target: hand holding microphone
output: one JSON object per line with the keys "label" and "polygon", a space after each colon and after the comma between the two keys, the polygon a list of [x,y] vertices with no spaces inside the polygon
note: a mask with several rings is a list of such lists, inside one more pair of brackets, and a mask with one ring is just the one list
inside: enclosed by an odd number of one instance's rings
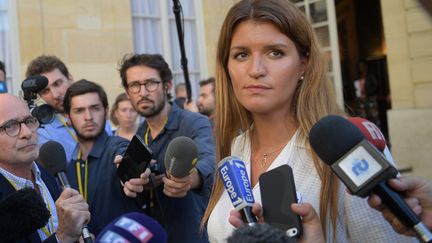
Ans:
{"label": "hand holding microphone", "polygon": [[364,137],[361,131],[354,125],[346,119],[339,116],[329,115],[318,121],[312,128],[309,135],[310,145],[323,162],[329,165],[336,174],[349,189],[353,194],[362,197],[366,197],[372,192],[380,196],[386,206],[407,226],[415,230],[421,240],[427,242],[432,241],[432,235],[429,229],[421,222],[417,216],[405,202],[401,196],[386,185],[388,179],[395,178],[398,172]]}
{"label": "hand holding microphone", "polygon": [[[420,218],[425,225],[430,229],[432,229],[432,181],[416,176],[404,176],[396,179],[392,179],[388,181],[389,186],[395,190],[403,194],[406,202]],[[376,195],[371,195],[368,200],[370,206],[382,212],[383,217],[390,223],[395,231],[401,234],[409,236],[415,235],[415,233],[412,229],[405,226],[388,208],[384,207],[381,198]]]}
{"label": "hand holding microphone", "polygon": [[189,137],[180,136],[173,139],[168,145],[164,161],[167,177],[163,177],[164,187],[164,194],[170,197],[175,197],[180,198],[185,197],[190,190],[197,188],[201,185],[201,178],[198,171],[194,166],[196,164],[198,156],[198,148],[195,142]]}
{"label": "hand holding microphone", "polygon": [[257,223],[257,219],[252,211],[252,207],[254,203],[254,198],[249,180],[244,162],[238,158],[234,156],[230,156],[225,158],[218,163],[218,169],[226,191],[228,194],[235,209],[241,213],[243,219],[251,226]]}
{"label": "hand holding microphone", "polygon": [[93,242],[91,235],[85,222],[90,222],[90,213],[88,209],[88,205],[83,198],[76,190],[72,189],[69,183],[65,172],[66,170],[66,157],[64,149],[58,142],[50,141],[41,146],[39,156],[39,160],[52,175],[58,178],[64,190],[56,202],[56,208],[58,212],[59,222],[58,236],[67,239],[74,239],[81,234],[85,243],[89,243]]}

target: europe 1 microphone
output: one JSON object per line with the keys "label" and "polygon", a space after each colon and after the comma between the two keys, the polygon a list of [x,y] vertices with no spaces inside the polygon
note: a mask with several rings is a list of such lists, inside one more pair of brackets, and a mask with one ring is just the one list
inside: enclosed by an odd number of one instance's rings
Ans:
{"label": "europe 1 microphone", "polygon": [[318,121],[312,128],[309,135],[309,140],[312,148],[323,162],[330,166],[335,173],[354,195],[362,197],[366,197],[373,192],[379,196],[385,204],[401,222],[415,231],[420,239],[425,242],[432,242],[432,234],[428,228],[424,225],[400,195],[389,187],[386,182],[388,179],[395,178],[398,173],[397,169],[393,166],[382,156],[378,150],[367,141],[362,133],[356,126],[346,119],[340,116],[330,115]]}
{"label": "europe 1 microphone", "polygon": [[[67,167],[66,156],[65,151],[63,147],[60,143],[53,141],[49,141],[41,146],[39,153],[39,160],[52,175],[58,178],[63,188],[71,188],[70,183],[69,183],[65,172]],[[92,243],[93,241],[91,237],[90,230],[89,232],[88,227],[85,223],[82,227],[82,237],[85,243]]]}
{"label": "europe 1 microphone", "polygon": [[255,201],[253,195],[251,187],[245,165],[243,161],[237,157],[233,156],[230,156],[225,158],[218,163],[218,169],[225,188],[228,194],[235,209],[242,214],[243,219],[245,219],[249,226],[256,224],[257,220],[252,211],[252,206]]}

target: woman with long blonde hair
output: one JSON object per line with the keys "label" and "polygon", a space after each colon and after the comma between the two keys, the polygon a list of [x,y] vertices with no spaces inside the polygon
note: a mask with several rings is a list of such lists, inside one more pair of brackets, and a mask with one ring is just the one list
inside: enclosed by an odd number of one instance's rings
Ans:
{"label": "woman with long blonde hair", "polygon": [[[258,179],[262,173],[287,163],[293,169],[295,184],[303,202],[310,203],[318,213],[327,242],[364,242],[371,241],[388,242],[396,240],[406,240],[394,233],[378,213],[368,207],[366,201],[349,195],[343,186],[329,168],[320,161],[310,147],[308,140],[308,134],[311,127],[322,117],[329,114],[344,114],[336,103],[333,85],[326,75],[327,67],[311,25],[304,14],[288,0],[243,0],[234,5],[227,14],[221,29],[217,50],[216,85],[216,111],[215,134],[219,160],[231,155],[237,156],[244,161],[248,172],[256,202],[261,201]],[[215,181],[210,201],[202,222],[203,227],[206,223],[210,241],[215,242],[225,241],[234,229],[228,222],[229,214],[233,207],[219,175],[215,172]],[[284,188],[275,188],[276,193]]]}

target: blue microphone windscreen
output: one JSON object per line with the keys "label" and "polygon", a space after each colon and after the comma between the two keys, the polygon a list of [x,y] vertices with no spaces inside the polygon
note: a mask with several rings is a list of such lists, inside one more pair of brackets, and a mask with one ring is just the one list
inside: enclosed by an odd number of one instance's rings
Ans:
{"label": "blue microphone windscreen", "polygon": [[167,242],[167,236],[166,232],[158,222],[146,215],[141,213],[135,212],[131,212],[123,215],[116,219],[104,228],[100,234],[97,237],[95,242],[105,243],[112,242],[127,243],[125,242],[136,243],[162,243]]}

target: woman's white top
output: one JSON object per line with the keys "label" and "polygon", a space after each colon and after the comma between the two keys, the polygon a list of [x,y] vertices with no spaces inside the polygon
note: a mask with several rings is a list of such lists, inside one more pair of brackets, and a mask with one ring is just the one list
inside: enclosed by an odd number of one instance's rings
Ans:
{"label": "woman's white top", "polygon": [[[381,214],[368,206],[366,199],[350,195],[346,191],[345,187],[342,183],[339,190],[338,215],[336,230],[336,242],[363,242],[367,243],[378,242],[417,242],[416,238],[410,238],[401,236],[394,232],[389,223],[382,218]],[[319,204],[320,186],[321,182],[313,164],[313,160],[308,154],[307,148],[299,142],[297,131],[292,138],[272,163],[267,170],[268,171],[284,164],[288,164],[292,168],[297,192],[300,196],[302,202],[310,203],[319,215]],[[210,215],[207,228],[210,242],[226,242],[226,240],[232,233],[234,228],[228,221],[230,211],[234,209],[226,191],[224,190],[217,204]],[[236,138],[231,146],[232,155],[240,158],[245,164],[250,181],[251,161],[251,147],[250,140],[246,132]],[[253,194],[256,202],[261,203],[261,196],[258,182],[253,188]],[[333,237],[334,233],[332,228],[330,220],[327,225],[327,242],[333,242]],[[284,190],[280,188],[277,190]]]}

